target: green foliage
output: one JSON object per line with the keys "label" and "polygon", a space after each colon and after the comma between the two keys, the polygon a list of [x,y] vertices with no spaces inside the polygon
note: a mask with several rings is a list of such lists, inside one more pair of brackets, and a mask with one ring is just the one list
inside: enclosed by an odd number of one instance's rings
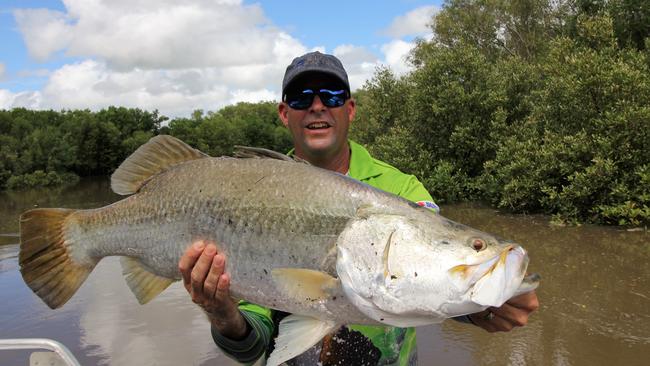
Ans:
{"label": "green foliage", "polygon": [[182,118],[172,120],[166,132],[213,156],[232,155],[234,145],[263,147],[282,152],[288,151],[292,145],[290,135],[279,119],[277,112],[277,104],[272,102],[263,102],[259,103],[242,103],[232,106],[228,106],[216,112],[205,114],[201,111],[195,111],[190,119]]}
{"label": "green foliage", "polygon": [[509,56],[515,56],[531,60],[544,51],[546,45],[545,40],[562,32],[561,19],[564,9],[561,1],[552,3],[544,0],[450,0],[445,2],[443,10],[434,18],[433,29],[439,44],[451,48],[464,44],[472,45],[488,59],[493,60]]}
{"label": "green foliage", "polygon": [[[642,211],[645,201],[632,188],[637,182],[633,173],[637,167],[648,163],[650,156],[650,111],[646,101],[650,99],[650,71],[642,54],[628,49],[618,50],[614,42],[606,41],[614,39],[610,21],[600,16],[584,22],[585,29],[578,40],[560,39],[552,43],[549,54],[538,67],[544,78],[538,89],[531,92],[536,101],[523,126],[523,133],[512,134],[497,152],[497,158],[487,162],[483,179],[492,181],[491,190],[486,191],[487,197],[501,206],[517,210],[541,211],[558,214],[559,219],[570,222],[614,222],[638,223],[643,215],[622,208],[639,207]],[[615,213],[635,216],[615,218]],[[495,191],[494,181],[499,188]]]}
{"label": "green foliage", "polygon": [[433,196],[438,198],[436,202],[441,203],[459,201],[471,197],[469,194],[472,188],[466,185],[469,177],[459,168],[447,161],[441,160],[435,163],[433,170],[424,180],[423,182]]}
{"label": "green foliage", "polygon": [[407,84],[396,78],[394,74],[387,68],[379,68],[371,80],[367,81],[363,89],[354,96],[357,102],[357,119],[363,121],[363,123],[352,123],[350,135],[353,139],[365,141],[368,145],[372,145],[377,138],[387,133],[400,117],[404,115],[408,106],[407,101],[409,90]]}
{"label": "green foliage", "polygon": [[569,6],[565,16],[567,29],[573,37],[576,33],[576,28],[577,19],[582,16],[606,16],[612,20],[613,30],[617,44],[622,48],[630,47],[639,50],[647,49],[646,40],[650,35],[650,3],[646,0],[577,0],[573,1],[568,1]]}
{"label": "green foliage", "polygon": [[[367,145],[373,155],[407,172],[417,175],[440,203],[477,198],[516,212],[541,212],[552,215],[557,223],[591,222],[618,225],[650,225],[650,25],[650,2],[642,0],[448,0],[432,21],[433,39],[419,40],[410,57],[414,71],[400,78],[386,68],[379,68],[372,79],[356,93],[357,119],[351,126],[351,137]],[[276,103],[242,103],[213,112],[196,111],[189,117],[169,120],[155,112],[113,107],[100,111],[32,111],[20,108],[0,112],[0,188],[55,184],[64,180],[63,171],[80,175],[109,174],[135,149],[157,133],[171,134],[214,156],[231,154],[234,145],[260,146],[283,152],[292,147],[290,134],[278,119]]]}
{"label": "green foliage", "polygon": [[55,186],[66,184],[73,184],[77,182],[79,178],[78,176],[72,173],[45,172],[41,170],[37,170],[34,172],[10,177],[7,182],[7,188],[12,189],[32,188],[36,187]]}
{"label": "green foliage", "polygon": [[217,155],[231,154],[234,145],[261,146],[285,152],[291,145],[290,135],[278,119],[276,103],[241,103],[206,115],[197,110],[190,119],[179,118],[162,127],[167,118],[159,115],[157,111],[151,112],[114,106],[97,112],[86,110],[62,111],[34,111],[18,108],[11,110],[0,110],[0,189],[17,189],[29,187],[57,185],[69,181],[74,181],[76,176],[103,175],[111,174],[127,156],[152,137],[162,132],[174,135],[210,154]]}
{"label": "green foliage", "polygon": [[[622,40],[621,20],[612,7],[635,1],[558,2],[553,6],[547,1],[466,1],[448,1],[434,20],[435,37],[430,41],[420,41],[410,57],[415,71],[399,79],[386,70],[378,71],[359,98],[359,119],[353,127],[355,136],[365,143],[372,143],[372,152],[379,157],[420,177],[435,198],[440,201],[479,199],[516,212],[541,212],[554,215],[555,221],[572,223],[587,222],[626,225],[649,225],[650,204],[650,53]],[[644,17],[642,10],[633,16]]]}

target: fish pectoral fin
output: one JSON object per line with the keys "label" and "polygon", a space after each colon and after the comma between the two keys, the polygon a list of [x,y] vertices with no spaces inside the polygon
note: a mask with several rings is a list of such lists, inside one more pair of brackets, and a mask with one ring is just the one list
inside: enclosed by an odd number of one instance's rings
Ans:
{"label": "fish pectoral fin", "polygon": [[140,304],[145,304],[154,298],[168,287],[174,280],[165,277],[159,276],[151,272],[146,266],[136,259],[129,257],[121,257],[121,263],[126,282],[138,300]]}
{"label": "fish pectoral fin", "polygon": [[525,277],[513,296],[514,297],[526,293],[530,292],[536,289],[539,285],[541,277],[538,273],[534,273]]}
{"label": "fish pectoral fin", "polygon": [[387,212],[385,208],[372,204],[363,204],[356,210],[356,217],[366,219],[374,215],[392,215],[388,212]]}
{"label": "fish pectoral fin", "polygon": [[279,290],[292,298],[302,301],[307,301],[322,300],[339,293],[341,288],[339,280],[324,272],[309,269],[293,268],[276,268],[271,271],[272,276]]}
{"label": "fish pectoral fin", "polygon": [[209,157],[204,153],[195,149],[175,137],[164,135],[159,135],[152,138],[146,143],[141,146],[126,159],[111,176],[111,187],[114,192],[121,195],[126,195],[136,193],[152,177],[164,171],[173,166],[183,162]]}
{"label": "fish pectoral fin", "polygon": [[332,321],[328,321],[302,315],[292,314],[283,319],[279,324],[279,330],[278,335],[275,341],[275,348],[267,361],[267,366],[273,366],[278,365],[299,355],[305,352],[319,341],[326,335],[339,327],[339,325]]}

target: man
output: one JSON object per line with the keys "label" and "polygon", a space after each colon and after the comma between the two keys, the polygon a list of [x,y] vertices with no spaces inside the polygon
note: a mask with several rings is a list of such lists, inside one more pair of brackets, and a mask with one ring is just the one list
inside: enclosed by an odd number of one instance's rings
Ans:
{"label": "man", "polygon": [[[292,153],[316,166],[338,172],[410,200],[432,203],[432,199],[421,183],[413,176],[402,173],[391,166],[372,158],[364,148],[348,139],[348,130],[356,112],[355,100],[351,98],[347,74],[339,60],[335,56],[312,52],[296,58],[287,68],[283,81],[282,100],[278,107],[279,117],[292,134],[294,145]],[[209,315],[214,341],[225,353],[241,362],[252,363],[271,347],[278,322],[285,314],[245,302],[235,303],[229,296],[230,278],[226,270],[226,258],[218,253],[214,243],[196,242],[186,252],[178,264],[185,286],[194,301]],[[342,327],[336,334],[328,336],[321,344],[288,362],[292,364],[378,364],[413,364],[418,361],[415,346],[415,329],[374,326]],[[533,292],[513,298],[500,307],[456,319],[474,324],[490,332],[507,331],[526,324],[530,313],[538,308],[537,296]]]}

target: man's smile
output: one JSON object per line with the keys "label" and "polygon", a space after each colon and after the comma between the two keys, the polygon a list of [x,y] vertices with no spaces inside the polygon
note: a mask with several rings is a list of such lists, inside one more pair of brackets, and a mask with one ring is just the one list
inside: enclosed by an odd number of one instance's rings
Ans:
{"label": "man's smile", "polygon": [[317,122],[314,122],[307,124],[306,128],[312,130],[326,129],[330,127],[331,127],[329,123],[321,121]]}

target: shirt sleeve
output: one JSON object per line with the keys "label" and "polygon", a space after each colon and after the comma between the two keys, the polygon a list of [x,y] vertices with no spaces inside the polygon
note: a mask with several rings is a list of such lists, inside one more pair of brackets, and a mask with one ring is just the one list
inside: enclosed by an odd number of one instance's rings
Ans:
{"label": "shirt sleeve", "polygon": [[221,349],[224,354],[240,363],[247,364],[252,364],[261,356],[265,353],[271,340],[271,335],[273,334],[274,326],[270,309],[244,301],[240,301],[239,306],[239,310],[251,329],[246,338],[236,341],[223,336],[213,327],[211,329],[211,334],[216,345]]}
{"label": "shirt sleeve", "polygon": [[433,199],[422,183],[413,175],[409,175],[405,182],[402,186],[398,194],[400,196],[413,202],[426,201],[433,202]]}

